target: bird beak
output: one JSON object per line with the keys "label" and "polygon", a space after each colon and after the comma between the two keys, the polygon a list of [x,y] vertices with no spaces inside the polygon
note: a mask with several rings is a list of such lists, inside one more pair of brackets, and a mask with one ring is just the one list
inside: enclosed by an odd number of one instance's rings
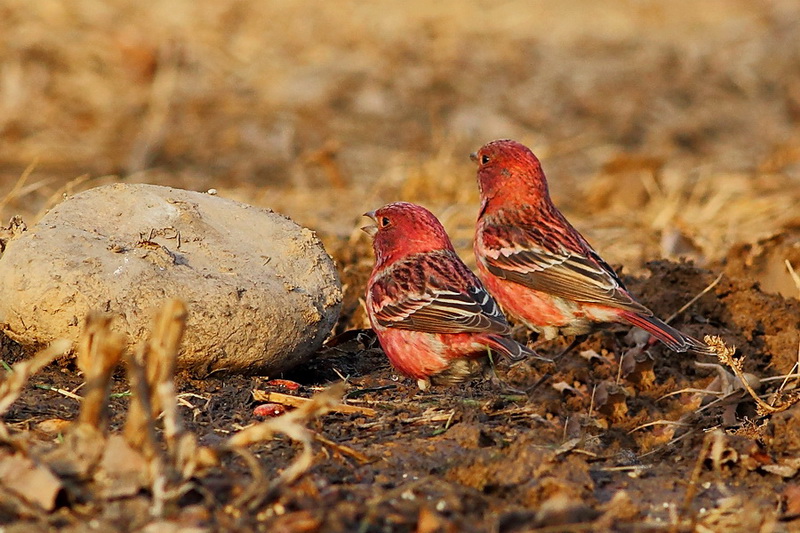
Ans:
{"label": "bird beak", "polygon": [[476,152],[472,152],[469,156],[472,161],[476,163],[478,162],[478,156]]}
{"label": "bird beak", "polygon": [[[375,225],[369,225],[359,228],[366,233],[371,237],[374,237],[378,231],[378,227]],[[371,211],[363,214],[362,216],[368,217],[373,220],[377,222],[375,214],[375,211]]]}

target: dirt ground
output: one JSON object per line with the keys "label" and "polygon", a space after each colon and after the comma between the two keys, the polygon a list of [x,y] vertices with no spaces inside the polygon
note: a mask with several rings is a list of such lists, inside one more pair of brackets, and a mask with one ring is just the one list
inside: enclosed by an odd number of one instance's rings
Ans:
{"label": "dirt ground", "polygon": [[[800,529],[800,407],[795,405],[800,341],[800,238],[800,7],[788,1],[573,2],[568,9],[549,2],[326,3],[237,1],[160,3],[76,1],[71,3],[10,1],[0,8],[0,221],[19,214],[29,225],[65,195],[110,181],[146,182],[203,190],[274,209],[317,231],[340,269],[346,301],[334,335],[310,364],[282,376],[177,376],[178,415],[200,446],[219,450],[232,434],[261,420],[253,390],[308,397],[347,377],[346,404],[357,408],[307,418],[313,439],[310,467],[293,482],[270,485],[293,466],[303,446],[283,434],[249,448],[252,455],[220,454],[219,462],[184,477],[154,517],[154,488],[146,484],[113,494],[103,493],[97,478],[61,474],[51,510],[27,500],[25,490],[0,486],[0,525],[7,531],[419,531],[795,531]],[[497,374],[521,393],[501,391],[487,381],[423,392],[393,372],[366,326],[360,299],[373,261],[367,238],[359,232],[360,214],[395,199],[421,202],[440,216],[466,263],[473,264],[471,241],[478,196],[468,152],[499,136],[528,143],[543,161],[556,202],[650,308],[692,336],[718,335],[743,358],[743,370],[767,407],[759,406],[721,361],[671,353],[660,345],[639,349],[640,335],[623,328],[596,333],[551,366],[497,361]],[[78,418],[84,381],[73,359],[60,359],[37,373],[2,417],[11,434],[0,447],[2,461],[15,452],[51,465],[52,451],[70,445],[65,422]],[[113,373],[109,423],[113,434],[123,429],[132,389],[122,367]],[[34,353],[0,337],[0,358],[8,366]],[[540,349],[551,356],[564,349],[567,338]]]}

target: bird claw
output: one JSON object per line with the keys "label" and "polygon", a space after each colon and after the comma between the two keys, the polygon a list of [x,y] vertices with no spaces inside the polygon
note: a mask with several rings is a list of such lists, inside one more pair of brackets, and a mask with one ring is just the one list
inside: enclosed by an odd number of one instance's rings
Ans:
{"label": "bird claw", "polygon": [[555,361],[559,359],[571,351],[585,341],[588,337],[588,335],[576,335],[572,340],[569,345],[556,355],[553,359]]}
{"label": "bird claw", "polygon": [[529,394],[539,387],[541,385],[554,376],[548,372],[541,377],[531,386],[526,389],[526,394]]}
{"label": "bird claw", "polygon": [[527,391],[513,387],[513,386],[502,380],[494,373],[490,378],[492,385],[499,389],[502,393],[507,394],[527,396]]}

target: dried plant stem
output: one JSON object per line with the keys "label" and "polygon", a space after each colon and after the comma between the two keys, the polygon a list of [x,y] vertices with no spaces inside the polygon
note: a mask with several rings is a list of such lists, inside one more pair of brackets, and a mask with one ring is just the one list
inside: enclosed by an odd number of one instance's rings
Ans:
{"label": "dried plant stem", "polygon": [[150,340],[138,347],[134,356],[128,358],[128,370],[131,389],[134,397],[131,402],[124,431],[125,437],[134,449],[140,450],[149,461],[151,485],[153,496],[151,515],[163,516],[165,503],[173,493],[169,489],[171,479],[178,476],[159,447],[155,421],[163,410],[165,433],[169,449],[173,458],[177,455],[176,440],[180,433],[180,427],[177,416],[177,403],[173,381],[177,355],[184,330],[187,316],[186,305],[178,300],[168,300],[156,317]]}
{"label": "dried plant stem", "polygon": [[[254,400],[259,401],[268,402],[295,407],[301,407],[312,401],[312,399],[275,392],[267,392],[259,390],[253,390],[252,393]],[[376,411],[371,408],[351,405],[340,403],[341,404],[331,406],[330,410],[335,412],[361,414],[367,416],[376,416]]]}
{"label": "dried plant stem", "polygon": [[336,451],[345,455],[352,457],[360,463],[365,464],[373,462],[373,459],[349,447],[331,440],[317,433],[314,436],[315,440]]}
{"label": "dried plant stem", "polygon": [[164,418],[165,434],[170,450],[174,450],[174,443],[181,430],[177,415],[177,403],[173,379],[178,351],[185,327],[187,313],[185,304],[178,300],[170,300],[162,308],[156,318],[150,341],[139,346],[134,357],[129,358],[129,376],[134,399],[131,403],[125,428],[126,439],[136,449],[141,449],[150,457],[154,451],[155,441],[155,421],[163,410]]}
{"label": "dried plant stem", "polygon": [[38,158],[35,158],[26,168],[20,176],[14,186],[0,201],[0,213],[4,209],[6,205],[15,199],[19,194],[38,163]]}
{"label": "dried plant stem", "polygon": [[49,196],[35,216],[33,221],[38,221],[46,212],[59,202],[63,200],[65,195],[71,194],[77,186],[82,184],[90,180],[90,174],[86,174],[75,177],[57,189],[54,193]]}
{"label": "dried plant stem", "polygon": [[785,264],[789,273],[793,280],[799,292],[800,292],[800,277],[793,267],[791,263],[788,259],[785,259]]}
{"label": "dried plant stem", "polygon": [[720,273],[715,280],[711,283],[699,293],[696,295],[678,310],[667,318],[665,321],[668,325],[673,320],[679,315],[685,311],[704,295],[716,286],[721,280],[723,276],[723,273]]}
{"label": "dried plant stem", "polygon": [[105,433],[107,429],[107,407],[111,384],[111,377],[122,356],[125,346],[125,338],[120,334],[113,332],[110,328],[112,317],[99,313],[91,313],[87,317],[84,329],[79,340],[76,360],[78,368],[82,371],[86,384],[79,417],[80,424],[87,424]]}
{"label": "dried plant stem", "polygon": [[713,433],[707,433],[701,446],[693,469],[688,484],[689,484],[682,504],[683,515],[687,513],[696,494],[698,481],[701,474],[703,464],[708,454],[712,444]]}
{"label": "dried plant stem", "polygon": [[174,378],[177,356],[185,329],[188,314],[186,306],[181,300],[170,300],[163,307],[157,319],[150,343],[150,357],[148,371],[148,381],[154,389],[151,393],[153,397],[152,407],[154,417],[160,409],[164,414],[164,433],[168,448],[173,454],[175,449],[175,441],[182,431],[181,425],[177,413],[177,403]]}
{"label": "dried plant stem", "polygon": [[223,448],[247,457],[241,449],[256,443],[271,440],[276,433],[282,433],[302,445],[302,450],[290,466],[268,484],[255,481],[264,478],[261,468],[257,461],[249,463],[254,477],[250,487],[244,491],[234,504],[237,508],[246,505],[255,509],[280,486],[293,482],[311,466],[313,457],[312,450],[313,433],[305,427],[307,422],[329,411],[340,403],[347,387],[345,383],[338,383],[316,394],[313,398],[296,409],[276,418],[262,422],[244,429],[229,438]]}
{"label": "dried plant stem", "polygon": [[129,444],[136,450],[142,451],[145,457],[152,458],[157,448],[157,438],[155,428],[155,419],[152,415],[151,395],[146,376],[145,357],[146,350],[145,345],[140,345],[135,354],[126,357],[126,362],[128,369],[128,376],[132,397],[124,430],[125,437]]}
{"label": "dried plant stem", "polygon": [[714,351],[717,355],[721,363],[730,367],[739,379],[742,385],[757,404],[757,410],[761,415],[782,412],[798,401],[800,397],[794,397],[777,405],[773,406],[761,399],[752,387],[744,375],[743,368],[744,357],[734,358],[735,348],[728,348],[724,343],[720,337],[706,335],[704,340]]}

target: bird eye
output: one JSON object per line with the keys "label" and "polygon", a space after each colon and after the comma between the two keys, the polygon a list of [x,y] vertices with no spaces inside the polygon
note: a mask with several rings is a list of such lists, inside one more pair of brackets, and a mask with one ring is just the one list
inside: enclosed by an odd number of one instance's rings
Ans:
{"label": "bird eye", "polygon": [[490,159],[488,155],[485,154],[481,156],[480,160],[481,164],[485,165],[489,163]]}
{"label": "bird eye", "polygon": [[389,226],[390,222],[389,218],[384,216],[385,217],[380,217],[379,222],[380,227],[383,228]]}

